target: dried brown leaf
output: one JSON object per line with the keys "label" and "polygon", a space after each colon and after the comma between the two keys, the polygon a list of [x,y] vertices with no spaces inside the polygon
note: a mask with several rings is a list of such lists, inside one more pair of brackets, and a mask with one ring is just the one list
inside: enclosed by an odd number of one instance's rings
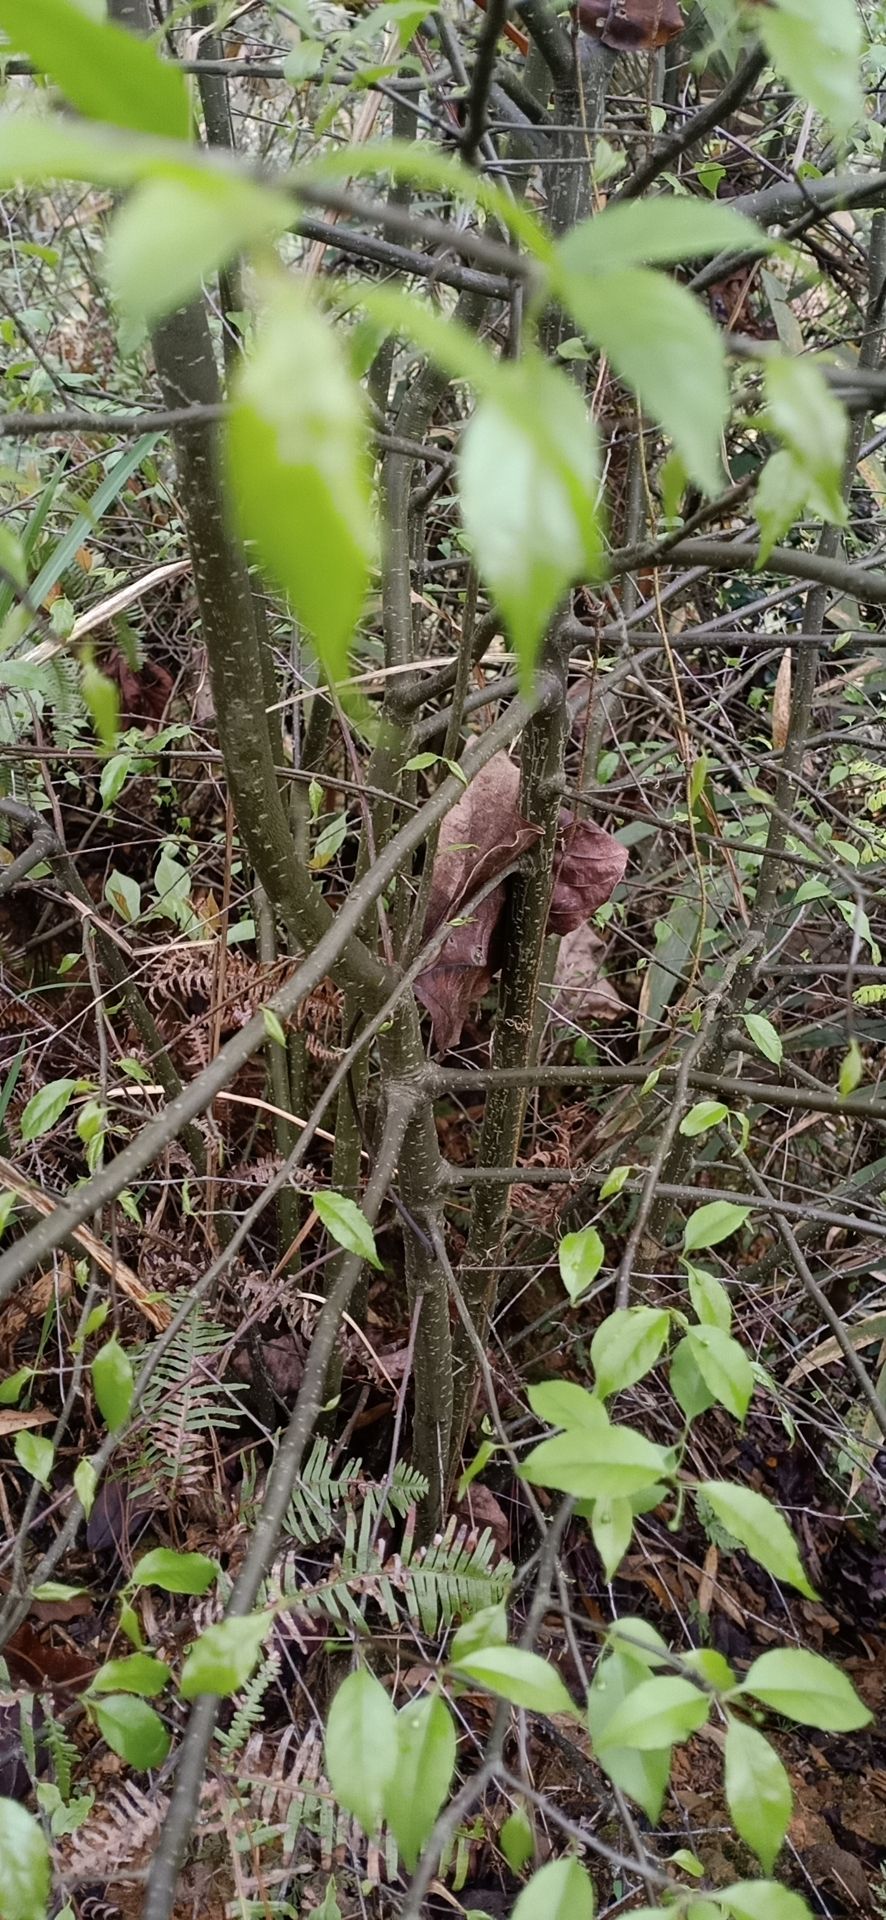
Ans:
{"label": "dried brown leaf", "polygon": [[790,648],[783,652],[779,667],[774,690],[772,713],[772,746],[775,751],[783,751],[787,741],[791,715],[792,681],[792,660]]}
{"label": "dried brown leaf", "polygon": [[579,1023],[589,1020],[614,1021],[626,1010],[624,1002],[611,982],[599,977],[605,948],[604,942],[589,923],[585,922],[563,937],[560,945],[554,976],[555,993],[551,1010],[563,1019]]}
{"label": "dried brown leaf", "polygon": [[547,928],[552,933],[564,935],[581,926],[611,895],[623,876],[627,861],[627,850],[614,836],[590,822],[578,821],[565,809],[560,816],[561,846],[555,860],[553,888]]}

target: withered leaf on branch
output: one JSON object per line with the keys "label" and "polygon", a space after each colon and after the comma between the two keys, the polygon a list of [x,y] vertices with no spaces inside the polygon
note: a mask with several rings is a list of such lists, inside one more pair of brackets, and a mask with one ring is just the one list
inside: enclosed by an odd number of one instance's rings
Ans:
{"label": "withered leaf on branch", "polygon": [[599,976],[606,945],[590,924],[584,923],[564,936],[559,949],[554,976],[555,995],[551,1003],[551,1011],[563,1019],[579,1024],[589,1019],[605,1022],[617,1020],[625,1008],[625,1003],[611,982]]}
{"label": "withered leaf on branch", "polygon": [[[442,824],[424,933],[428,938],[446,922],[457,922],[465,904],[485,883],[506,872],[537,841],[540,831],[522,819],[519,812],[520,771],[505,753],[499,753],[481,770]],[[498,940],[502,930],[505,889],[504,881],[457,925],[453,925],[435,962],[416,981],[416,995],[432,1016],[434,1048],[443,1053],[458,1044],[469,1010],[488,989],[501,962]],[[561,814],[560,841],[556,857],[548,930],[562,934],[584,925],[591,914],[608,899],[624,872],[627,852],[610,834],[565,812]]]}

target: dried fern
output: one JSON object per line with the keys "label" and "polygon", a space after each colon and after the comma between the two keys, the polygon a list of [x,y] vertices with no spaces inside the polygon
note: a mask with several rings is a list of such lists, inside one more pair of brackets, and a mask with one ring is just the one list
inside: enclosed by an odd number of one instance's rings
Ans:
{"label": "dried fern", "polygon": [[144,1853],[154,1842],[168,1807],[168,1798],[157,1790],[150,1796],[130,1781],[112,1788],[107,1798],[94,1812],[86,1824],[73,1835],[68,1836],[58,1851],[65,1881],[70,1885],[105,1882],[122,1873],[142,1855],[138,1868],[133,1868],[133,1876],[142,1869]]}

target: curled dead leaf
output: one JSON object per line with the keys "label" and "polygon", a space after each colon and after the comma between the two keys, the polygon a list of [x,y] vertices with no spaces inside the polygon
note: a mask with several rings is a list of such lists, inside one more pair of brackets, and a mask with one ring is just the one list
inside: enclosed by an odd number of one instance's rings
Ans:
{"label": "curled dead leaf", "polygon": [[560,816],[560,846],[555,861],[553,887],[548,920],[548,931],[564,935],[583,925],[596,910],[608,900],[623,876],[627,861],[627,849],[609,833],[592,823],[576,820],[570,812],[563,810]]}
{"label": "curled dead leaf", "polygon": [[563,1019],[580,1024],[587,1020],[615,1021],[627,1007],[611,982],[599,976],[606,945],[589,923],[585,922],[566,935],[561,941],[554,976],[555,994],[551,1004],[552,1012]]}

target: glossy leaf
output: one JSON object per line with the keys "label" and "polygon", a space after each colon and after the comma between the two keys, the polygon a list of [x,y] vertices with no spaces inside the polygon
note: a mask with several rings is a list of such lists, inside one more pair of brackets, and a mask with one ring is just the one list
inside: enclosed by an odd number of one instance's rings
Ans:
{"label": "glossy leaf", "polygon": [[74,1079],[66,1078],[47,1083],[29,1100],[23,1111],[20,1122],[20,1133],[23,1141],[29,1142],[49,1131],[69,1105],[78,1084]]}
{"label": "glossy leaf", "polygon": [[711,1698],[691,1682],[676,1675],[666,1675],[646,1680],[634,1689],[613,1714],[597,1744],[632,1747],[642,1752],[668,1747],[686,1740],[708,1720]]}
{"label": "glossy leaf", "polygon": [[719,1326],[701,1325],[689,1329],[686,1337],[696,1366],[715,1399],[737,1419],[744,1420],[755,1384],[752,1366],[742,1346]]}
{"label": "glossy leaf", "polygon": [[396,1717],[397,1766],[384,1794],[384,1816],[396,1839],[398,1848],[408,1870],[413,1871],[451,1786],[456,1760],[456,1735],[452,1715],[444,1700],[437,1694],[405,1706]]}
{"label": "glossy leaf", "polygon": [[333,1239],[348,1251],[359,1255],[374,1267],[380,1269],[382,1264],[376,1249],[373,1231],[361,1210],[349,1197],[333,1191],[314,1192],[313,1205],[321,1221]]}
{"label": "glossy leaf", "polygon": [[601,276],[562,275],[562,295],[575,319],[674,442],[689,475],[709,493],[716,493],[721,481],[720,441],[730,407],[723,342],[709,313],[685,288],[657,273],[637,268]]}
{"label": "glossy leaf", "polygon": [[595,1905],[593,1885],[585,1869],[577,1859],[569,1858],[548,1863],[535,1874],[521,1893],[512,1911],[511,1920],[593,1920]]}
{"label": "glossy leaf", "polygon": [[695,1210],[689,1219],[684,1230],[683,1243],[684,1250],[688,1253],[716,1245],[730,1237],[744,1224],[751,1210],[747,1207],[724,1201],[712,1201],[704,1204]]}
{"label": "glossy leaf", "polygon": [[776,1579],[792,1586],[811,1599],[818,1598],[802,1566],[794,1537],[780,1512],[763,1496],[749,1489],[722,1482],[705,1482],[697,1490],[729,1533]]}
{"label": "glossy leaf", "polygon": [[870,1723],[872,1716],[861,1700],[848,1676],[828,1660],[804,1649],[786,1647],[767,1651],[755,1660],[745,1678],[740,1691],[749,1693],[773,1710],[804,1725],[835,1732],[856,1730]]}
{"label": "glossy leaf", "polygon": [[767,249],[771,243],[761,229],[726,204],[687,195],[659,194],[647,198],[616,205],[574,227],[557,248],[560,264],[569,274],[599,274],[639,266],[675,264],[684,260],[705,258],[725,250]]}
{"label": "glossy leaf", "polygon": [[686,1138],[695,1138],[719,1124],[728,1117],[728,1108],[723,1102],[707,1100],[695,1104],[680,1124],[679,1132]]}
{"label": "glossy leaf", "polygon": [[190,105],[184,73],[161,58],[152,44],[109,22],[94,19],[74,0],[0,0],[0,25],[17,51],[27,55],[39,70],[49,75],[73,106],[85,117],[186,142],[190,134]]}
{"label": "glossy leaf", "polygon": [[670,1318],[666,1311],[650,1307],[638,1306],[617,1310],[610,1314],[597,1331],[591,1345],[591,1358],[595,1374],[596,1391],[602,1399],[635,1383],[645,1376],[655,1364],[668,1338]]}
{"label": "glossy leaf", "polygon": [[567,1235],[559,1242],[558,1257],[560,1276],[571,1301],[575,1304],[587,1290],[597,1276],[605,1256],[604,1243],[594,1227],[589,1226],[581,1230]]}
{"label": "glossy leaf", "polygon": [[767,1873],[771,1871],[790,1822],[793,1798],[788,1775],[775,1749],[756,1728],[730,1718],[725,1742],[725,1791],[730,1814],[739,1835],[756,1855]]}
{"label": "glossy leaf", "polygon": [[180,1692],[185,1699],[192,1699],[199,1695],[210,1694],[225,1697],[235,1692],[248,1681],[259,1662],[264,1644],[272,1627],[272,1617],[263,1610],[240,1617],[228,1618],[207,1629],[190,1647],[182,1669]]}
{"label": "glossy leaf", "polygon": [[109,1430],[117,1432],[125,1423],[130,1413],[134,1384],[133,1369],[128,1356],[117,1340],[115,1335],[97,1353],[91,1367],[91,1379],[97,1406]]}
{"label": "glossy leaf", "polygon": [[163,1548],[152,1550],[142,1556],[134,1566],[131,1579],[133,1585],[157,1587],[167,1592],[202,1596],[217,1579],[219,1571],[218,1563],[202,1553],[185,1553]]}
{"label": "glossy leaf", "polygon": [[118,1693],[91,1702],[91,1711],[108,1746],[131,1766],[143,1771],[160,1767],[167,1756],[171,1742],[169,1732],[157,1712],[142,1699],[131,1694]]}
{"label": "glossy leaf", "polygon": [[482,1685],[495,1695],[516,1705],[541,1713],[575,1713],[573,1702],[556,1669],[538,1655],[530,1651],[510,1646],[488,1646],[459,1657],[458,1674]]}
{"label": "glossy leaf", "polygon": [[0,1895],[4,1920],[46,1920],[51,1888],[51,1871],[49,1850],[42,1830],[36,1819],[15,1800],[0,1796]]}
{"label": "glossy leaf", "polygon": [[327,673],[334,679],[347,672],[348,652],[363,605],[375,543],[370,501],[363,401],[333,326],[291,281],[272,282],[255,346],[235,385],[226,444],[233,502],[242,532],[310,632]]}
{"label": "glossy leaf", "polygon": [[387,1693],[368,1668],[362,1667],[345,1679],[334,1697],[328,1716],[325,1746],[326,1766],[333,1792],[340,1803],[357,1818],[365,1834],[371,1835],[381,1822],[387,1789],[395,1774],[399,1757],[397,1716]]}
{"label": "glossy leaf", "polygon": [[542,1442],[528,1455],[521,1469],[522,1477],[532,1484],[548,1487],[583,1498],[627,1497],[642,1490],[669,1473],[669,1458],[666,1452],[629,1428],[610,1425],[598,1431],[576,1428]]}
{"label": "glossy leaf", "polygon": [[524,687],[530,686],[538,649],[548,621],[569,585],[599,575],[602,560],[598,504],[599,470],[596,433],[578,389],[568,377],[535,354],[501,368],[495,392],[481,399],[463,436],[459,453],[458,484],[464,525],[482,575],[501,608],[517,653]]}

